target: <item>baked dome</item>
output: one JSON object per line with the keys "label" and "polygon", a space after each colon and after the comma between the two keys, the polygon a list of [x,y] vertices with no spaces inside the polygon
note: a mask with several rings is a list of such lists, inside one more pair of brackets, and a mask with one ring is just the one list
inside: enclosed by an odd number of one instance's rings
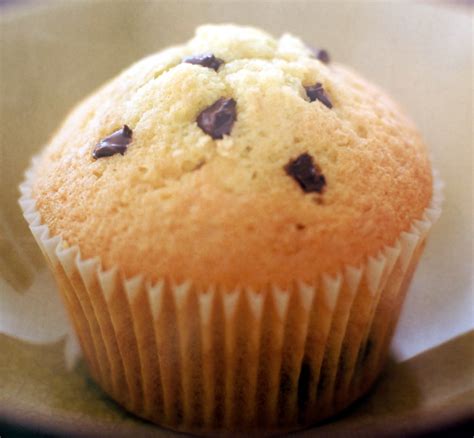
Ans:
{"label": "baked dome", "polygon": [[[139,61],[81,103],[71,114],[44,150],[36,174],[33,194],[41,217],[53,235],[60,235],[70,245],[78,245],[83,258],[99,256],[105,269],[116,265],[126,278],[141,274],[152,282],[164,277],[176,281],[190,280],[203,289],[213,285],[259,288],[272,284],[283,286],[295,281],[315,282],[322,273],[335,274],[346,265],[359,265],[398,238],[431,202],[432,176],[427,150],[414,126],[387,95],[344,66],[320,61],[302,41],[287,34],[277,40],[257,29],[231,25],[208,25],[198,28],[195,37],[183,46],[170,48]],[[221,98],[235,100],[235,118],[223,138],[214,138],[197,123],[200,114]],[[131,139],[124,152],[94,159],[95,146],[125,125],[131,129]],[[291,164],[303,156],[299,163],[320,182],[308,188]],[[212,62],[185,60],[207,53]]]}

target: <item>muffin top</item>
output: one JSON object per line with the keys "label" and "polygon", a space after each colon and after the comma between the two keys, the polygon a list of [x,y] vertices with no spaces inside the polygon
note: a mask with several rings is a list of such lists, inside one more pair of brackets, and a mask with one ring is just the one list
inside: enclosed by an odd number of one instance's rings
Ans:
{"label": "muffin top", "polygon": [[272,284],[284,287],[294,281],[316,282],[322,273],[334,275],[346,265],[357,266],[395,240],[422,214],[432,198],[432,176],[427,151],[414,126],[387,95],[345,67],[330,61],[327,52],[312,49],[288,33],[277,39],[255,28],[230,25],[208,25],[197,28],[195,37],[183,46],[172,47],[137,62],[76,107],[43,151],[36,173],[33,191],[39,213],[53,235],[61,235],[68,245],[78,245],[84,258],[99,256],[105,269],[117,266],[125,277],[142,274],[152,282],[164,278],[177,282],[190,280],[203,289],[211,286],[260,288]]}

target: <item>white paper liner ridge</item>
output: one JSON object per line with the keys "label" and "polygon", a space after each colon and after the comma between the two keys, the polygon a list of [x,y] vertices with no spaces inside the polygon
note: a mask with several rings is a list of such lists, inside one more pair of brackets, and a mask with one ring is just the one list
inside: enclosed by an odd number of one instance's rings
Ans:
{"label": "white paper liner ridge", "polygon": [[[51,237],[47,226],[42,224],[31,191],[33,172],[30,168],[20,189],[22,193],[20,204],[34,236],[55,273],[92,375],[112,397],[139,415],[176,429],[211,429],[262,422],[294,427],[296,422],[306,424],[341,409],[369,387],[383,365],[408,284],[422,250],[428,232],[441,213],[442,183],[435,172],[432,202],[421,217],[392,245],[386,247],[360,267],[347,267],[333,278],[323,274],[318,284],[298,284],[291,290],[281,290],[275,287],[261,291],[242,289],[223,291],[213,287],[206,291],[197,291],[190,282],[175,285],[162,280],[151,286],[140,276],[124,280],[115,268],[103,272],[99,258],[83,260],[78,247],[67,247],[59,236]],[[223,335],[216,335],[216,327],[222,328]]]}
{"label": "white paper liner ridge", "polygon": [[[28,287],[19,291],[12,285],[0,279],[1,298],[0,313],[0,333],[30,343],[39,345],[56,343],[64,340],[65,364],[67,369],[72,369],[77,362],[81,354],[79,345],[74,331],[70,324],[61,298],[55,289],[51,287],[52,280],[50,272],[43,270],[36,272],[31,269],[32,282]],[[28,183],[22,189],[22,199],[20,205],[25,215],[30,218],[31,225],[40,225],[35,213],[34,204],[30,201],[24,201],[30,191]],[[45,247],[56,247],[60,240],[56,238]],[[32,167],[25,174],[27,179],[32,176]]]}

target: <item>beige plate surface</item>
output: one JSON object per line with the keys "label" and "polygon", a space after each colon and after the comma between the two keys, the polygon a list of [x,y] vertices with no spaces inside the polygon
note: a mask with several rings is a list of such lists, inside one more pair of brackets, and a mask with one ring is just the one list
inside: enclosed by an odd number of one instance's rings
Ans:
{"label": "beige plate surface", "polygon": [[473,168],[473,17],[470,8],[395,2],[326,2],[296,1],[220,2],[200,1],[162,2],[118,1],[78,1],[30,2],[19,8],[6,7],[0,23],[0,416],[80,430],[106,427],[115,432],[134,429],[164,436],[173,434],[148,425],[130,416],[104,397],[88,378],[82,364],[71,372],[65,369],[64,358],[65,316],[55,294],[54,286],[17,205],[17,188],[31,155],[37,152],[74,103],[135,60],[162,47],[190,37],[195,26],[205,22],[233,22],[259,25],[276,35],[289,30],[312,44],[329,48],[333,58],[350,65],[390,91],[416,121],[433,152],[435,165],[446,182],[444,212],[435,228],[412,286],[393,346],[395,358],[371,395],[338,420],[301,434],[308,437],[316,432],[341,433],[349,429],[371,427],[373,433],[395,425],[411,430],[427,418],[438,419],[439,411],[461,413],[470,408],[474,399],[473,314]]}

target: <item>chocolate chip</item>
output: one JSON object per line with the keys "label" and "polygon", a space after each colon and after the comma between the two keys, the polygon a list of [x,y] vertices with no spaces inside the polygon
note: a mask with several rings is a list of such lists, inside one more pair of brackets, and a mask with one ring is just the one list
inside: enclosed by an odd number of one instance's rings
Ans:
{"label": "chocolate chip", "polygon": [[231,98],[221,98],[213,104],[202,111],[197,118],[197,123],[200,128],[214,139],[222,139],[224,135],[229,135],[236,119],[236,101]]}
{"label": "chocolate chip", "polygon": [[284,168],[287,174],[294,178],[303,190],[305,193],[314,192],[321,193],[326,185],[326,181],[319,168],[314,162],[312,157],[307,153],[303,153],[295,159],[290,161]]}
{"label": "chocolate chip", "polygon": [[224,62],[221,58],[216,58],[212,53],[202,53],[204,54],[194,55],[190,56],[183,59],[183,62],[198,65],[205,67],[210,68],[217,71]]}
{"label": "chocolate chip", "polygon": [[111,156],[115,154],[119,153],[123,155],[127,149],[128,145],[132,139],[132,131],[126,124],[122,128],[114,132],[109,136],[101,140],[95,147],[93,153],[93,158],[96,159]]}
{"label": "chocolate chip", "polygon": [[329,98],[325,92],[321,83],[320,84],[319,82],[314,85],[304,87],[306,91],[307,95],[311,102],[318,100],[322,102],[326,107],[331,108],[332,108],[332,104]]}
{"label": "chocolate chip", "polygon": [[311,49],[316,59],[317,59],[323,63],[328,64],[330,61],[330,56],[328,52],[324,49],[320,49],[311,47]]}

